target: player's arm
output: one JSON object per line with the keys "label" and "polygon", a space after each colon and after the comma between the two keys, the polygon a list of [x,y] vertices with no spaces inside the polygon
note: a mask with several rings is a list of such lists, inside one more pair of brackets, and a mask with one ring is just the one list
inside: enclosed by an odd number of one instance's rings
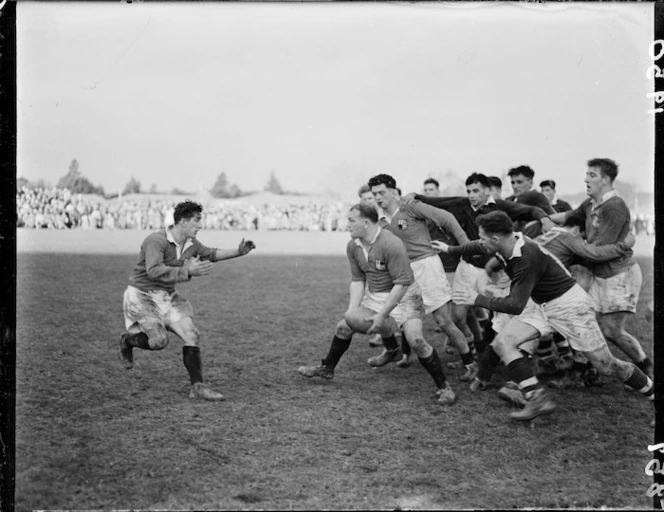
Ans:
{"label": "player's arm", "polygon": [[249,240],[246,241],[242,239],[238,247],[234,249],[214,249],[214,259],[210,261],[220,261],[234,258],[246,255],[254,249],[255,249],[255,245],[253,241]]}
{"label": "player's arm", "polygon": [[586,243],[581,237],[571,237],[567,239],[561,239],[561,242],[575,255],[589,262],[598,263],[614,259],[625,255],[628,251],[631,252],[630,246],[625,242],[600,246]]}
{"label": "player's arm", "polygon": [[532,206],[504,200],[496,200],[496,208],[505,212],[514,221],[523,221],[527,222],[532,221],[540,221],[544,231],[548,231],[554,226],[547,212],[543,209],[537,206]]}
{"label": "player's arm", "polygon": [[366,276],[356,259],[356,249],[353,242],[348,242],[346,250],[350,267],[351,277],[348,311],[359,307],[364,296],[366,283]]}
{"label": "player's arm", "polygon": [[602,210],[601,229],[592,243],[599,246],[604,245],[617,243],[626,223],[628,223],[629,215],[626,206],[620,205],[617,207],[605,208]]}
{"label": "player's arm", "polygon": [[523,311],[537,281],[538,277],[534,264],[528,262],[522,257],[515,264],[509,295],[505,297],[489,297],[470,290],[463,290],[455,292],[453,296],[454,302],[458,304],[464,304],[483,307],[494,311],[517,315]]}
{"label": "player's arm", "polygon": [[419,201],[425,204],[441,209],[450,210],[459,207],[465,200],[467,203],[467,198],[463,197],[456,196],[446,197],[431,197],[419,194],[415,194],[414,199]]}
{"label": "player's arm", "polygon": [[466,257],[464,256],[484,255],[489,253],[479,240],[473,240],[460,245],[450,245],[440,241],[432,241],[431,244],[432,248],[438,252],[447,253],[454,256],[459,256]]}
{"label": "player's arm", "polygon": [[349,296],[349,300],[348,311],[358,308],[360,306],[365,293],[365,288],[366,284],[364,280],[352,280],[350,284]]}
{"label": "player's arm", "polygon": [[463,244],[468,242],[469,238],[459,223],[454,215],[447,211],[430,205],[419,202],[415,202],[409,206],[419,215],[423,218],[435,222],[441,229],[446,231],[452,235],[456,240],[458,244]]}
{"label": "player's arm", "polygon": [[[196,273],[200,270],[205,271],[205,266],[201,266],[196,263],[191,267],[193,258],[191,258],[181,265],[176,266],[164,264],[164,256],[167,242],[163,242],[160,240],[152,240],[148,239],[144,245],[146,268],[146,273],[150,279],[164,283],[173,283],[186,282],[194,275],[204,275]],[[212,268],[211,262],[204,262]]]}

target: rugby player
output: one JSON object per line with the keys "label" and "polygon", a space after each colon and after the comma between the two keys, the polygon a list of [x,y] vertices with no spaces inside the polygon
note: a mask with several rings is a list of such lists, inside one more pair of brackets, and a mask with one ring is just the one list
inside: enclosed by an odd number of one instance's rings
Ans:
{"label": "rugby player", "polygon": [[450,247],[441,242],[434,242],[436,249],[464,255],[489,253],[497,255],[511,281],[510,294],[505,297],[489,297],[468,289],[456,291],[453,299],[458,303],[478,306],[515,315],[507,323],[493,341],[493,348],[506,366],[510,380],[517,383],[526,401],[524,409],[509,414],[515,420],[529,420],[539,415],[554,412],[555,405],[535,375],[528,359],[519,349],[525,343],[554,331],[560,332],[569,342],[573,349],[582,352],[600,373],[621,378],[628,386],[639,391],[649,399],[654,401],[654,389],[652,380],[635,365],[617,359],[611,354],[594,315],[592,300],[578,284],[560,261],[521,233],[514,232],[512,221],[505,212],[497,211],[477,217],[480,239],[458,247]]}
{"label": "rugby player", "polygon": [[[426,220],[431,221],[452,234],[458,243],[465,243],[469,239],[453,215],[447,212],[419,202],[407,203],[394,193],[397,188],[394,178],[386,174],[380,174],[371,178],[368,182],[379,206],[387,216],[385,227],[402,240],[406,247],[416,281],[422,290],[422,295],[426,315],[432,313],[433,318],[456,348],[466,369],[460,380],[471,381],[477,370],[477,365],[464,335],[454,323],[451,310],[451,290],[441,260],[431,246],[431,239]],[[401,356],[398,352],[390,352],[386,350],[380,362],[384,364]]]}
{"label": "rugby player", "polygon": [[204,382],[199,344],[199,332],[192,321],[193,310],[189,301],[175,291],[175,284],[190,281],[193,276],[209,275],[215,262],[246,255],[255,248],[254,242],[242,240],[237,249],[226,250],[206,247],[196,238],[198,231],[202,229],[201,216],[203,208],[200,204],[188,200],[176,204],[174,211],[174,226],[148,235],[141,245],[139,259],[129,276],[129,284],[124,293],[123,304],[126,331],[120,337],[120,360],[128,370],[133,367],[133,349],[160,350],[167,346],[169,329],[183,339],[183,362],[189,374],[191,385],[189,397],[215,401],[224,399],[223,395],[210,389]]}
{"label": "rugby player", "polygon": [[488,176],[489,184],[490,184],[491,194],[494,200],[502,199],[502,181],[499,177],[495,176]]}
{"label": "rugby player", "polygon": [[558,213],[567,211],[572,210],[571,205],[567,202],[559,198],[558,197],[556,191],[556,182],[553,180],[545,180],[540,183],[540,189],[542,193],[546,196],[550,204],[557,214]]}
{"label": "rugby player", "polygon": [[[533,180],[535,172],[528,166],[522,165],[509,170],[508,174],[513,191],[513,195],[508,197],[507,201],[538,207],[545,211],[548,215],[556,213],[550,204],[548,198],[543,194],[533,189]],[[514,226],[515,231],[523,232],[527,236],[534,238],[549,228],[542,226],[538,223],[519,221]]]}
{"label": "rugby player", "polygon": [[[405,246],[396,236],[378,225],[378,211],[365,202],[352,206],[348,214],[348,224],[351,238],[346,249],[351,271],[350,297],[348,307],[343,319],[338,324],[328,353],[319,366],[302,366],[297,371],[307,378],[318,377],[332,380],[337,363],[350,346],[353,334],[380,332],[388,355],[401,351],[394,335],[399,328],[403,329],[405,337],[436,385],[439,405],[452,405],[457,398],[446,379],[438,353],[424,339],[421,320],[423,313],[421,291],[414,278]],[[365,295],[365,285],[369,289]]]}
{"label": "rugby player", "polygon": [[[633,258],[633,253],[630,251],[619,258],[593,265],[591,269],[593,274],[589,292],[597,307],[599,325],[605,337],[614,343],[643,371],[652,377],[653,373],[653,364],[636,338],[625,330],[625,323],[628,317],[636,312],[642,281],[641,268]],[[579,215],[584,219],[587,243],[599,246],[615,243],[624,240],[630,230],[630,211],[623,199],[618,196],[614,188],[614,182],[618,173],[618,166],[615,161],[607,158],[596,158],[588,161],[585,181],[588,198],[575,210],[560,213],[550,216],[554,222],[562,223],[571,215]]]}

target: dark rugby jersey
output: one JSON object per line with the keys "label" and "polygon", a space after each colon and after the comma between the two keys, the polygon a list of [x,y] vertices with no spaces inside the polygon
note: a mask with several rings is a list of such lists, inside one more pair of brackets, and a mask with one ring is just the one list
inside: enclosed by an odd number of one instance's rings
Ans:
{"label": "dark rugby jersey", "polygon": [[[529,238],[525,237],[520,233],[514,233],[517,240],[512,255],[506,262],[500,254],[494,253],[505,266],[505,271],[511,280],[510,294],[505,297],[490,297],[478,295],[474,305],[487,308],[494,311],[517,315],[523,311],[529,298],[539,304],[549,302],[561,296],[576,284],[575,280],[564,266],[558,259]],[[479,254],[487,252],[480,241],[473,241],[463,246],[450,247],[450,251],[454,253],[467,254]]]}
{"label": "dark rugby jersey", "polygon": [[602,246],[597,246],[592,244],[588,244],[580,235],[575,235],[560,227],[555,227],[548,232],[537,237],[534,241],[546,248],[549,252],[555,256],[567,267],[576,263],[580,263],[587,266],[590,263],[597,263],[617,258],[625,254],[629,247],[623,242]]}
{"label": "dark rugby jersey", "polygon": [[[470,240],[479,240],[479,229],[476,222],[477,216],[497,210],[504,211],[514,221],[527,221],[539,220],[547,216],[546,212],[538,207],[502,200],[497,200],[485,203],[476,212],[472,207],[467,197],[431,197],[416,195],[414,198],[434,207],[444,209],[453,214]],[[471,255],[462,258],[467,262],[479,268],[483,268],[492,256],[491,254]]]}
{"label": "dark rugby jersey", "polygon": [[346,250],[350,265],[352,281],[365,281],[370,291],[375,293],[391,291],[394,285],[400,285],[409,286],[414,282],[414,278],[406,248],[400,239],[387,230],[379,228],[379,232],[366,253],[364,248],[359,240],[353,239],[348,242]]}
{"label": "dark rugby jersey", "polygon": [[[525,205],[535,206],[540,208],[550,215],[556,213],[546,196],[542,193],[535,190],[531,190],[518,195],[509,196],[506,200],[509,202],[514,202]],[[522,231],[526,235],[534,238],[542,233],[541,225],[537,224],[530,225],[526,228],[528,222],[520,221],[516,221],[514,224],[514,231],[518,232]]]}

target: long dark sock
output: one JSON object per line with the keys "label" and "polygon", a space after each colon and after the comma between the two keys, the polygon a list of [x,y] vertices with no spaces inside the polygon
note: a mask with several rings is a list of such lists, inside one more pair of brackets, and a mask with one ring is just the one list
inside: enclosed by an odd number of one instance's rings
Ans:
{"label": "long dark sock", "polygon": [[529,399],[534,396],[537,390],[542,389],[542,385],[534,374],[532,367],[529,362],[524,356],[511,362],[507,366],[507,371],[510,379],[517,383],[522,391],[526,399]]}
{"label": "long dark sock", "polygon": [[149,339],[146,333],[142,332],[130,334],[124,338],[128,346],[140,348],[146,350],[151,350],[149,343]]}
{"label": "long dark sock", "polygon": [[350,345],[352,338],[345,340],[340,338],[335,335],[327,355],[323,361],[323,365],[331,368],[335,368],[342,356],[348,349]]}
{"label": "long dark sock", "polygon": [[196,383],[203,382],[202,369],[202,364],[200,352],[200,348],[196,346],[183,346],[183,362],[189,374],[191,383],[192,385]]}
{"label": "long dark sock", "polygon": [[649,375],[652,373],[652,369],[653,367],[651,359],[647,357],[642,361],[641,361],[634,363],[644,374]]}
{"label": "long dark sock", "polygon": [[464,365],[468,365],[476,361],[472,353],[472,351],[470,351],[464,354],[460,354],[462,362]]}
{"label": "long dark sock", "polygon": [[391,335],[393,336],[386,337],[382,337],[383,344],[388,351],[391,351],[399,348],[399,345],[396,340],[395,336]]}
{"label": "long dark sock", "polygon": [[406,339],[405,334],[403,337],[402,335],[402,340],[401,344],[402,352],[405,356],[410,356],[412,350],[410,345]]}
{"label": "long dark sock", "polygon": [[439,389],[444,387],[446,382],[446,377],[443,370],[440,358],[436,350],[434,348],[431,355],[425,358],[417,357],[422,365],[431,376],[434,381],[437,388]]}
{"label": "long dark sock", "polygon": [[491,345],[490,345],[485,348],[478,362],[479,368],[477,379],[487,382],[490,381],[496,369],[500,362],[500,358]]}

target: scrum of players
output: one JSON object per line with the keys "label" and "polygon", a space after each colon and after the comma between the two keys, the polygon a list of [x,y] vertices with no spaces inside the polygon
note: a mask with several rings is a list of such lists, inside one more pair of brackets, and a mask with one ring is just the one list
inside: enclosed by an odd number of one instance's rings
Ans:
{"label": "scrum of players", "polygon": [[[633,257],[634,236],[630,232],[630,211],[613,187],[619,167],[611,158],[589,159],[585,179],[587,198],[575,209],[557,197],[553,180],[542,181],[539,192],[533,189],[534,170],[527,166],[515,167],[508,172],[514,195],[501,199],[502,180],[474,172],[465,179],[466,197],[440,197],[438,181],[430,178],[424,182],[424,194],[402,194],[393,177],[382,173],[372,177],[358,192],[360,201],[348,211],[350,238],[346,250],[352,273],[347,311],[336,326],[329,349],[320,365],[299,367],[298,371],[303,377],[330,379],[356,333],[369,335],[371,346],[383,346],[380,354],[367,360],[373,368],[393,363],[404,369],[413,351],[434,382],[438,404],[451,407],[457,399],[434,344],[423,337],[422,318],[430,313],[448,344],[447,352],[458,351],[465,372],[459,378],[474,394],[492,388],[491,379],[499,365],[504,365],[508,381],[498,391],[498,396],[518,406],[509,417],[523,421],[556,411],[551,388],[601,386],[603,377],[616,377],[649,400],[654,401],[653,364],[636,338],[625,330],[626,319],[635,312],[642,281],[641,269]],[[612,356],[607,340],[622,350],[630,363]]]}

